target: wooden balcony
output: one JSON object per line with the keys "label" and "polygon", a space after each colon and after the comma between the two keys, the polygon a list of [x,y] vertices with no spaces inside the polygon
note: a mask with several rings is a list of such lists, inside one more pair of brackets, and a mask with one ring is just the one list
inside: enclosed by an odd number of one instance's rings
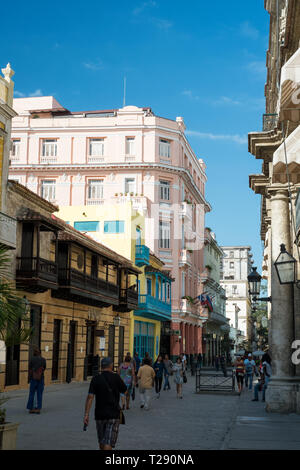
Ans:
{"label": "wooden balcony", "polygon": [[59,288],[53,295],[56,297],[63,298],[77,302],[102,307],[119,304],[119,286],[100,278],[95,278],[73,268],[60,268],[58,271],[58,278]]}
{"label": "wooden balcony", "polygon": [[16,282],[17,288],[30,292],[44,292],[49,289],[58,289],[58,270],[57,265],[55,262],[38,257],[17,257],[16,278]]}
{"label": "wooden balcony", "polygon": [[115,311],[124,312],[129,312],[138,308],[139,302],[138,304],[139,298],[139,296],[137,291],[130,288],[126,288],[128,289],[120,289],[120,296],[119,305],[115,307],[114,308]]}

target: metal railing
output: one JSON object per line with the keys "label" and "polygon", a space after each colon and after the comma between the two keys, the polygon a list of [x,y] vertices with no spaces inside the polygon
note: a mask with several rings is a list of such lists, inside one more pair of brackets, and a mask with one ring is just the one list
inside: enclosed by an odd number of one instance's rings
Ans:
{"label": "metal railing", "polygon": [[226,376],[218,374],[212,374],[203,372],[201,368],[196,368],[196,393],[205,392],[226,392],[235,393],[235,375],[233,370]]}

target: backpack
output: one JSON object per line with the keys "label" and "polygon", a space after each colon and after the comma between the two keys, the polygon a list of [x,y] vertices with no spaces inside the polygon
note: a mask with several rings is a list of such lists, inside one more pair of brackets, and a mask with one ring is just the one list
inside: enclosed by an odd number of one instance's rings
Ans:
{"label": "backpack", "polygon": [[35,380],[39,381],[41,380],[44,369],[42,366],[37,369],[32,371],[32,378]]}

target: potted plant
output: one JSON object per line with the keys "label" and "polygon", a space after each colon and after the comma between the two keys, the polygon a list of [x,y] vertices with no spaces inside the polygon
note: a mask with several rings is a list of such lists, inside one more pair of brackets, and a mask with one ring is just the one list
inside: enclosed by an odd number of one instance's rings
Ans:
{"label": "potted plant", "polygon": [[194,304],[195,302],[195,300],[190,296],[183,296],[182,299],[186,299],[187,300],[189,304]]}
{"label": "potted plant", "polygon": [[133,197],[134,195],[134,193],[132,192],[130,192],[130,196]]}
{"label": "potted plant", "polygon": [[[8,248],[0,244],[0,341],[7,347],[21,344],[28,343],[32,330],[27,327],[27,310],[26,301],[22,298],[18,297],[11,282],[6,279],[8,271],[8,267],[11,263]],[[8,399],[0,395],[0,450],[12,450],[16,448],[17,431],[19,424],[7,421],[6,416],[6,410],[2,407]]]}
{"label": "potted plant", "polygon": [[119,196],[118,195],[118,193],[115,193],[115,197]]}

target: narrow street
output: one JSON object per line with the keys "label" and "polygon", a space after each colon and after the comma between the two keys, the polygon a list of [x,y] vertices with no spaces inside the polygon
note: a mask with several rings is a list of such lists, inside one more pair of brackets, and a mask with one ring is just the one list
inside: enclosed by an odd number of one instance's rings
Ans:
{"label": "narrow street", "polygon": [[[188,375],[188,382],[184,388],[184,397],[182,401],[176,398],[174,383],[171,391],[161,392],[160,400],[153,397],[150,411],[140,410],[139,393],[130,410],[126,412],[126,426],[121,426],[116,450],[151,450],[155,449],[182,450],[260,449],[300,449],[300,417],[296,415],[270,415],[266,413],[262,402],[251,403],[252,393],[246,390],[241,397],[237,395],[195,394],[195,378]],[[92,411],[90,425],[86,433],[82,429],[82,420],[85,400],[88,389],[88,382],[48,386],[44,391],[44,405],[41,415],[29,415],[26,409],[27,391],[17,391],[6,394],[11,398],[6,405],[8,421],[20,423],[18,434],[17,449],[64,450],[93,450],[98,448],[95,424]]]}

